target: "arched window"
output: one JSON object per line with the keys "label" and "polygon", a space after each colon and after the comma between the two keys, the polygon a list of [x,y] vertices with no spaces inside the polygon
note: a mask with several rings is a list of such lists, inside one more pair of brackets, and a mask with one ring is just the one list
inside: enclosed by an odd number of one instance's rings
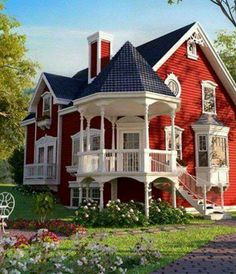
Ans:
{"label": "arched window", "polygon": [[179,81],[178,80],[177,76],[173,73],[169,74],[165,80],[165,83],[170,89],[174,94],[176,97],[180,97],[181,91],[181,86]]}

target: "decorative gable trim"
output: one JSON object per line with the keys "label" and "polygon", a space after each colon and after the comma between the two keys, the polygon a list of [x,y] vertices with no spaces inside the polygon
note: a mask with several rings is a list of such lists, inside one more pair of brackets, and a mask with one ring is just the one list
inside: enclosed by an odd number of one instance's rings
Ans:
{"label": "decorative gable trim", "polygon": [[53,98],[54,105],[55,104],[59,104],[66,105],[70,103],[72,101],[70,100],[61,98],[57,98],[53,90],[44,73],[42,73],[39,80],[32,98],[30,102],[29,108],[28,111],[31,112],[36,112],[37,108],[37,103],[39,100],[44,89],[44,84],[46,85]]}
{"label": "decorative gable trim", "polygon": [[167,53],[153,66],[153,70],[156,71],[170,58],[183,43],[193,36],[194,32],[195,34],[196,32],[198,37],[201,37],[201,41],[200,46],[203,52],[207,58],[212,67],[222,83],[229,94],[234,103],[236,104],[236,84],[223,62],[210,41],[202,27],[201,27],[199,23],[195,23]]}

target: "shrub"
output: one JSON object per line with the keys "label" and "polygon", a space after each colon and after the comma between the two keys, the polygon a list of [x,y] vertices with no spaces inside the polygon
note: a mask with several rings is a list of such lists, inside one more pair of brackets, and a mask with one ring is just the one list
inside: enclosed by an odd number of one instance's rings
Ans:
{"label": "shrub", "polygon": [[180,208],[174,208],[168,203],[164,201],[160,201],[162,200],[160,199],[156,200],[151,200],[150,211],[149,222],[152,224],[184,224],[189,223],[190,219],[192,219],[192,215],[185,212],[187,211],[182,207]]}
{"label": "shrub", "polygon": [[38,185],[39,186],[23,185],[17,185],[14,189],[20,192],[25,195],[33,195],[41,193],[49,193],[50,191],[49,187],[48,186],[44,186]]}
{"label": "shrub", "polygon": [[10,169],[13,176],[13,178],[16,184],[20,185],[23,184],[23,176],[24,158],[24,149],[22,146],[21,148],[15,149],[12,154],[8,160],[8,162],[10,165]]}
{"label": "shrub", "polygon": [[35,199],[35,205],[34,203],[35,208],[34,209],[36,214],[38,214],[42,223],[45,222],[45,221],[49,214],[51,214],[53,210],[55,205],[55,201],[51,193],[41,193],[37,195]]}
{"label": "shrub", "polygon": [[100,212],[97,204],[89,199],[85,204],[81,205],[75,213],[74,222],[79,223],[85,226],[90,227],[132,227],[144,225],[148,222],[147,221],[144,215],[144,211],[143,204],[139,203],[136,203],[132,201],[128,203],[123,203],[119,200],[113,201],[109,201],[105,208]]}

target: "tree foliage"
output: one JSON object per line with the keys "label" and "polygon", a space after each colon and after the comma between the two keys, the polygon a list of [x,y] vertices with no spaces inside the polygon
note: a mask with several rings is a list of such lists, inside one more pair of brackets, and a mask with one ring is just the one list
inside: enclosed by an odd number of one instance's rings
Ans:
{"label": "tree foliage", "polygon": [[23,184],[23,175],[24,157],[24,148],[22,147],[15,149],[12,154],[8,160],[9,166],[10,164],[10,169],[15,183],[19,185]]}
{"label": "tree foliage", "polygon": [[236,81],[236,31],[235,31],[231,33],[227,33],[226,31],[222,31],[218,33],[217,38],[215,41],[215,46],[219,54],[235,81]]}
{"label": "tree foliage", "polygon": [[4,7],[0,0],[0,159],[6,159],[12,152],[15,148],[22,145],[23,137],[23,129],[20,128],[20,122],[26,114],[27,106],[29,97],[23,92],[26,89],[31,88],[33,84],[32,80],[36,72],[37,64],[33,62],[26,57],[27,50],[25,46],[26,39],[25,35],[19,34],[18,29],[20,25],[15,19],[9,16],[4,13]]}
{"label": "tree foliage", "polygon": [[[208,0],[219,7],[221,11],[232,24],[236,27],[236,0]],[[174,4],[182,2],[182,0],[168,0],[169,5],[170,4]]]}

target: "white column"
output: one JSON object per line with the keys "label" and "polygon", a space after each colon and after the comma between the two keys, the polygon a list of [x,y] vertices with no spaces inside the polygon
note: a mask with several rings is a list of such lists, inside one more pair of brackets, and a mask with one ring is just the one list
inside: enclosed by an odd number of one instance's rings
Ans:
{"label": "white column", "polygon": [[87,120],[87,151],[90,151],[91,147],[90,140],[90,123],[91,119],[89,117]]}
{"label": "white column", "polygon": [[112,123],[112,150],[115,150],[115,118],[113,118]]}
{"label": "white column", "polygon": [[86,199],[88,202],[89,196],[89,184],[87,184],[86,187]]}
{"label": "white column", "polygon": [[100,127],[101,131],[100,140],[100,149],[104,149],[105,145],[105,140],[104,131],[105,133],[104,126],[104,113],[105,115],[104,109],[105,108],[101,107],[101,123]]}
{"label": "white column", "polygon": [[100,195],[100,212],[104,207],[104,198],[103,194],[104,190],[104,183],[99,183]]}
{"label": "white column", "polygon": [[203,201],[204,211],[204,215],[206,215],[207,207],[206,209],[207,205],[207,197],[206,193],[207,193],[206,185],[204,185],[203,188]]}
{"label": "white column", "polygon": [[83,204],[82,203],[82,187],[80,184],[79,189],[79,205]]}
{"label": "white column", "polygon": [[221,192],[220,190],[221,194],[221,207],[223,211],[224,209],[224,189],[222,184],[221,187]]}
{"label": "white column", "polygon": [[145,117],[144,115],[145,121],[145,145],[144,143],[145,147],[143,148],[148,149],[149,149],[149,118],[148,114],[149,110],[149,105],[146,104],[145,107]]}
{"label": "white column", "polygon": [[84,136],[84,128],[83,130],[84,125],[83,120],[84,122],[84,114],[81,110],[80,115],[80,152],[83,152],[84,150],[83,140]]}
{"label": "white column", "polygon": [[175,183],[172,183],[172,204],[173,208],[176,208],[177,207],[176,198],[176,190]]}
{"label": "white column", "polygon": [[172,111],[171,114],[171,149],[172,151],[176,149],[176,145],[175,130],[175,111]]}
{"label": "white column", "polygon": [[145,215],[148,219],[149,215],[149,187],[150,183],[146,181],[144,182],[145,194]]}

